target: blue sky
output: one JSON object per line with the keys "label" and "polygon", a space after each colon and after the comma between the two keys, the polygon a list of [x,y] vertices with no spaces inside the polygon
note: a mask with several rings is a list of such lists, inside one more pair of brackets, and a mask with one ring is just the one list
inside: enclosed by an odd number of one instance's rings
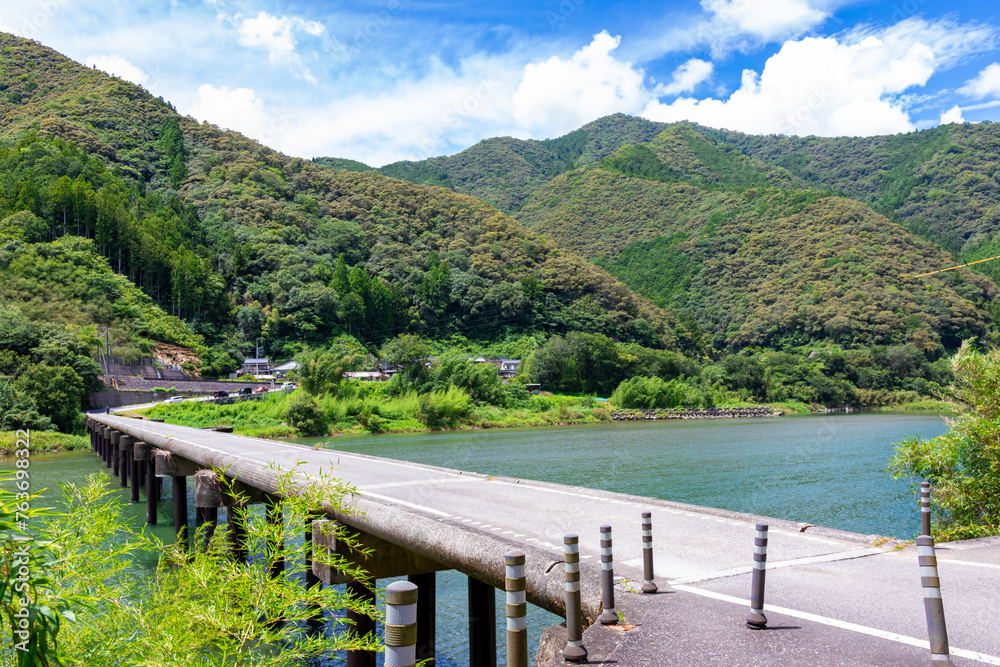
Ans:
{"label": "blue sky", "polygon": [[708,0],[659,3],[628,1],[558,0],[453,3],[418,0],[383,0],[292,2],[273,0],[21,0],[0,6],[0,30],[31,37],[79,61],[133,81],[173,102],[182,113],[239,131],[291,155],[351,157],[372,165],[457,152],[485,138],[504,135],[538,139],[559,136],[608,113],[623,112],[660,121],[688,120],[755,134],[873,135],[912,131],[947,122],[994,120],[1000,113],[1000,21],[989,3],[964,1]]}

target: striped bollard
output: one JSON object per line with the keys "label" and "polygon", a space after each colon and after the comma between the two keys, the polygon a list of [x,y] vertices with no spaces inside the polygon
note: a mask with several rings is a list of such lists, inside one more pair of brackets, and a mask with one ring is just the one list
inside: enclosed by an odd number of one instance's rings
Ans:
{"label": "striped bollard", "polygon": [[384,628],[385,659],[384,663],[385,667],[414,667],[416,661],[417,607],[418,591],[417,586],[407,581],[398,581],[390,584],[386,590],[386,618]]}
{"label": "striped bollard", "polygon": [[642,536],[643,558],[643,574],[644,582],[640,590],[645,594],[649,594],[657,592],[658,588],[654,580],[651,512],[645,510],[642,514]]}
{"label": "striped bollard", "polygon": [[506,577],[505,581],[507,628],[506,638],[507,642],[507,667],[527,667],[528,663],[527,641],[525,555],[518,549],[505,554],[505,561]]}
{"label": "striped bollard", "polygon": [[601,551],[601,580],[602,602],[602,612],[597,620],[603,625],[612,625],[617,624],[618,620],[615,609],[614,592],[614,579],[612,545],[612,526],[605,524],[600,527],[601,539],[600,543]]}
{"label": "striped bollard", "polygon": [[565,602],[567,633],[567,644],[563,651],[563,658],[570,662],[585,662],[588,654],[582,642],[582,612],[580,588],[579,553],[579,537],[575,534],[564,535]]}
{"label": "striped bollard", "polygon": [[930,482],[921,482],[920,487],[921,525],[921,530],[920,535],[931,535],[931,516],[930,493]]}
{"label": "striped bollard", "polygon": [[954,666],[951,660],[941,593],[933,538],[927,534],[917,537],[917,551],[924,597],[924,603],[926,619],[930,641],[931,659],[929,667]]}
{"label": "striped bollard", "polygon": [[757,523],[754,544],[754,559],[752,575],[751,608],[750,614],[746,618],[747,628],[758,630],[767,628],[767,619],[763,612],[765,583],[768,524],[764,523]]}

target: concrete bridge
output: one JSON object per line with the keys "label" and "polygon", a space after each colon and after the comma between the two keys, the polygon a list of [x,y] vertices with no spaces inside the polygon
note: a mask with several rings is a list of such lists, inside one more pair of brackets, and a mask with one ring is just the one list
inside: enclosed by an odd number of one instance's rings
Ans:
{"label": "concrete bridge", "polygon": [[[853,533],[654,499],[520,479],[504,478],[103,414],[90,416],[88,424],[96,439],[124,436],[171,454],[174,484],[202,468],[216,468],[266,498],[278,495],[277,472],[268,463],[314,475],[322,471],[350,482],[360,491],[351,501],[354,513],[331,512],[329,516],[359,531],[380,553],[372,574],[378,577],[408,575],[421,589],[423,633],[418,642],[433,650],[433,572],[451,568],[468,575],[470,595],[470,665],[492,667],[497,663],[493,589],[505,589],[504,554],[515,548],[524,552],[527,601],[564,616],[563,535],[580,535],[580,586],[583,615],[592,623],[601,612],[599,525],[613,525],[617,608],[626,624],[606,627],[594,623],[583,635],[593,665],[911,665],[930,661],[920,576],[914,547]],[[938,557],[954,665],[1000,664],[1000,630],[995,617],[1000,608],[1000,537],[938,546]],[[746,628],[755,528],[757,521],[769,522],[767,613],[770,629],[758,633]],[[643,580],[640,512],[652,511],[657,595],[644,595],[631,583]],[[561,664],[566,629],[545,629],[537,664]],[[365,664],[366,656],[348,656],[353,664]]]}

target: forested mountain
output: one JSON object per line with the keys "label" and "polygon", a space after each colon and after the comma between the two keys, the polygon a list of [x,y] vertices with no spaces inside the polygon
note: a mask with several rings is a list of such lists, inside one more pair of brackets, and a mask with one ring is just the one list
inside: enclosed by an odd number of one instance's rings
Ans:
{"label": "forested mountain", "polygon": [[[563,171],[538,188],[537,175],[515,169],[508,174],[507,190],[528,195],[517,203],[513,215],[530,228],[602,266],[660,306],[675,312],[713,348],[735,350],[756,344],[780,349],[827,341],[846,346],[912,343],[924,349],[953,349],[963,337],[985,336],[999,310],[991,304],[997,288],[993,281],[967,270],[914,280],[914,275],[1000,253],[997,231],[1000,192],[994,179],[998,130],[996,124],[950,126],[905,135],[866,138],[758,137],[706,128],[693,123],[662,124],[618,115],[604,118],[547,144],[562,147]],[[463,188],[488,196],[470,170],[485,142],[437,163],[465,169]],[[1000,273],[1000,263],[978,265],[978,272],[993,277]],[[427,162],[410,163],[410,174],[418,174]]]}
{"label": "forested mountain", "polygon": [[[169,104],[128,83],[83,67],[32,41],[0,34],[0,233],[12,243],[44,243],[69,235],[93,240],[72,248],[101,256],[171,314],[181,318],[220,355],[235,359],[259,336],[270,354],[289,354],[304,342],[320,342],[345,329],[374,344],[407,330],[441,337],[455,332],[486,338],[508,328],[557,332],[581,328],[668,349],[691,343],[673,317],[635,294],[599,267],[563,250],[481,201],[440,188],[420,186],[368,171],[344,171],[284,156],[239,134],[179,116]],[[362,170],[365,165],[341,162],[336,164]]]}

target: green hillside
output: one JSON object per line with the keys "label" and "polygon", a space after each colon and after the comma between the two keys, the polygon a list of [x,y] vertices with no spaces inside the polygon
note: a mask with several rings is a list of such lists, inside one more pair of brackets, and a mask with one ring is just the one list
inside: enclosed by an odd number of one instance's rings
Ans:
{"label": "green hillside", "polygon": [[[997,181],[996,156],[1000,148],[1000,125],[988,123],[966,124],[942,126],[918,132],[890,136],[847,138],[753,136],[700,128],[704,136],[731,144],[750,156],[784,167],[808,183],[828,188],[865,203],[922,238],[938,243],[958,258],[967,261],[1000,254],[1000,186]],[[1000,265],[984,264],[975,269],[995,278],[1000,277]]]}
{"label": "green hillside", "polygon": [[47,242],[67,235],[88,238],[116,272],[133,280],[155,303],[189,323],[193,331],[234,361],[260,338],[266,353],[285,356],[308,342],[324,342],[338,332],[348,332],[373,345],[406,331],[444,337],[457,333],[473,338],[488,338],[509,329],[560,332],[583,327],[615,337],[673,347],[679,324],[670,316],[596,266],[557,247],[481,201],[438,188],[415,185],[373,172],[347,171],[284,156],[241,135],[178,116],[168,104],[133,85],[83,67],[34,42],[0,34],[0,177],[6,186],[0,196],[0,216],[7,236],[29,242]]}
{"label": "green hillside", "polygon": [[786,348],[826,340],[844,345],[882,345],[909,342],[925,349],[954,348],[964,337],[984,335],[990,319],[984,308],[998,291],[993,281],[966,270],[915,282],[909,277],[948,262],[947,252],[915,237],[858,202],[808,190],[750,188],[740,192],[700,188],[688,183],[661,183],[592,168],[572,171],[553,180],[522,209],[521,219],[537,231],[594,261],[664,308],[689,314],[717,349],[737,349],[750,345]]}

